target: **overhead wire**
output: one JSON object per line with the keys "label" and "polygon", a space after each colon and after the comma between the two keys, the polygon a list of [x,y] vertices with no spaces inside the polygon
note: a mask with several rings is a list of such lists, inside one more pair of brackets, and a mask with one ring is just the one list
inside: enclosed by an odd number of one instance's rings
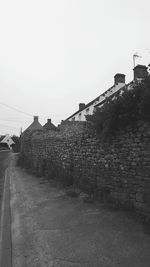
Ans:
{"label": "overhead wire", "polygon": [[[24,120],[17,119],[7,118],[0,118],[0,121],[4,121],[17,122],[24,122]],[[26,122],[30,122],[32,120],[26,120]]]}
{"label": "overhead wire", "polygon": [[[0,102],[0,106],[1,105],[5,107],[20,113],[25,115],[28,116],[33,117],[33,115],[29,113],[23,111],[19,109],[9,105],[3,102]],[[4,124],[0,124],[0,127],[4,129],[20,130],[20,127],[17,127]],[[12,118],[0,118],[0,121],[5,121],[16,122],[20,123],[18,122],[23,122],[23,120],[16,120]]]}
{"label": "overhead wire", "polygon": [[[4,106],[15,111],[23,114],[28,116],[33,117],[33,114],[23,111],[15,107],[9,105],[3,102],[0,102],[0,105]],[[43,117],[39,116],[40,119],[46,119],[48,117],[50,116],[41,116]]]}
{"label": "overhead wire", "polygon": [[34,117],[33,116],[33,115],[29,113],[22,111],[19,109],[6,104],[2,102],[0,102],[0,105],[2,105],[13,110],[26,115]]}
{"label": "overhead wire", "polygon": [[[0,106],[1,105],[5,107],[20,113],[31,117],[33,118],[33,114],[23,111],[17,108],[7,104],[3,102],[0,102]],[[24,120],[19,120],[21,119],[17,120],[12,118],[0,118],[0,121],[4,121],[17,122],[24,122]],[[0,124],[0,126],[8,128],[9,127],[11,129],[17,129],[17,130],[20,128],[15,127],[2,124]],[[48,118],[50,116],[45,117],[47,116],[43,117],[39,116],[39,119],[44,120]],[[58,120],[54,120],[54,123],[58,123],[59,122]],[[29,119],[28,122],[30,122]],[[26,121],[27,123],[27,120]]]}
{"label": "overhead wire", "polygon": [[3,124],[0,124],[0,127],[3,127],[12,129],[19,130],[20,128],[19,127],[15,127]]}

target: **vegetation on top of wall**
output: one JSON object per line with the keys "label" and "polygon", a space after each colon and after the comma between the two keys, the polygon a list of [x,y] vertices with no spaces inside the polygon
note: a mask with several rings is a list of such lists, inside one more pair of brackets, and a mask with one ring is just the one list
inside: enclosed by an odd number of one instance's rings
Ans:
{"label": "vegetation on top of wall", "polygon": [[115,99],[108,98],[108,99],[102,108],[97,108],[94,114],[87,116],[87,121],[92,123],[92,127],[94,126],[98,134],[102,137],[106,137],[110,136],[120,130],[124,129],[128,126],[134,127],[137,123],[137,122],[141,120],[146,122],[150,122],[150,76],[149,76],[140,83],[134,85],[133,89],[128,90],[127,88],[123,91],[122,95],[117,94],[117,98],[116,96]]}

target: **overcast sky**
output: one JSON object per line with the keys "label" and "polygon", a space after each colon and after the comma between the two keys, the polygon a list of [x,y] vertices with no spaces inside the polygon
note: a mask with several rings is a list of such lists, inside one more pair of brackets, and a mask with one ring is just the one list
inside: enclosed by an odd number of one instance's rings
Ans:
{"label": "overcast sky", "polygon": [[[126,74],[126,82],[132,81],[133,75],[133,54],[136,52],[143,56],[135,63],[148,65],[150,62],[150,17],[149,13],[150,7],[150,0],[34,0],[0,0],[0,134],[11,133],[19,134],[21,126],[24,130],[32,121],[32,115],[39,115],[42,125],[47,121],[43,118],[51,118],[55,125],[76,111],[80,102],[87,103],[92,100],[113,85],[114,81],[113,77],[117,72]],[[31,115],[25,115],[7,107],[10,106]]]}

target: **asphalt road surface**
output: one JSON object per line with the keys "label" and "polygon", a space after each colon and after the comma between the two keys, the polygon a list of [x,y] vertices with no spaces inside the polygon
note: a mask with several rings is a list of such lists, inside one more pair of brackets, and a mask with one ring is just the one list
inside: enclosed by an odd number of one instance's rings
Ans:
{"label": "asphalt road surface", "polygon": [[[15,157],[13,154],[11,162],[7,171],[6,180],[10,182],[10,195],[11,217],[11,226],[12,254],[12,258],[11,262],[13,267],[118,267],[150,267],[150,235],[145,230],[140,222],[124,212],[106,208],[103,204],[91,204],[83,203],[82,199],[78,198],[71,198],[65,194],[65,191],[55,186],[51,183],[44,179],[27,174],[25,170],[15,167]],[[7,260],[5,257],[4,265],[0,267],[8,267]],[[6,187],[9,189],[9,182]],[[9,200],[9,193],[6,199]]]}
{"label": "asphalt road surface", "polygon": [[0,149],[0,209],[1,211],[2,198],[3,192],[4,180],[5,174],[5,170],[8,166],[9,162],[9,159],[10,151],[7,150],[6,152],[6,150],[2,151]]}
{"label": "asphalt road surface", "polygon": [[7,171],[9,166],[11,154],[10,151],[0,151],[0,267],[11,267],[12,260],[12,256],[11,254],[12,250],[11,243],[11,222],[10,203],[10,187],[9,180],[7,175]]}

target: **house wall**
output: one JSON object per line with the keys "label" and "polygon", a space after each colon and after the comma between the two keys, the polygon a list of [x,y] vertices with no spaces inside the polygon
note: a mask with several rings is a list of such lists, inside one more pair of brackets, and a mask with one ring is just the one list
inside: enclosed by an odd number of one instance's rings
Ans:
{"label": "house wall", "polygon": [[150,125],[145,123],[140,122],[135,129],[128,128],[126,131],[119,133],[108,142],[103,142],[96,136],[95,132],[88,127],[86,122],[63,122],[59,127],[58,132],[51,132],[48,134],[41,133],[37,134],[31,134],[23,137],[22,144],[21,153],[24,166],[29,166],[37,175],[42,175],[63,181],[67,179],[68,183],[71,182],[84,191],[95,195],[99,198],[110,200],[130,208],[132,207],[144,215],[150,216]]}
{"label": "house wall", "polygon": [[[69,121],[75,121],[73,120],[78,121],[86,121],[86,117],[84,116],[88,115],[92,115],[94,110],[94,107],[97,102],[95,101],[94,103],[85,109],[81,111],[79,111],[76,115],[69,119]],[[73,119],[74,118],[76,119]]]}

